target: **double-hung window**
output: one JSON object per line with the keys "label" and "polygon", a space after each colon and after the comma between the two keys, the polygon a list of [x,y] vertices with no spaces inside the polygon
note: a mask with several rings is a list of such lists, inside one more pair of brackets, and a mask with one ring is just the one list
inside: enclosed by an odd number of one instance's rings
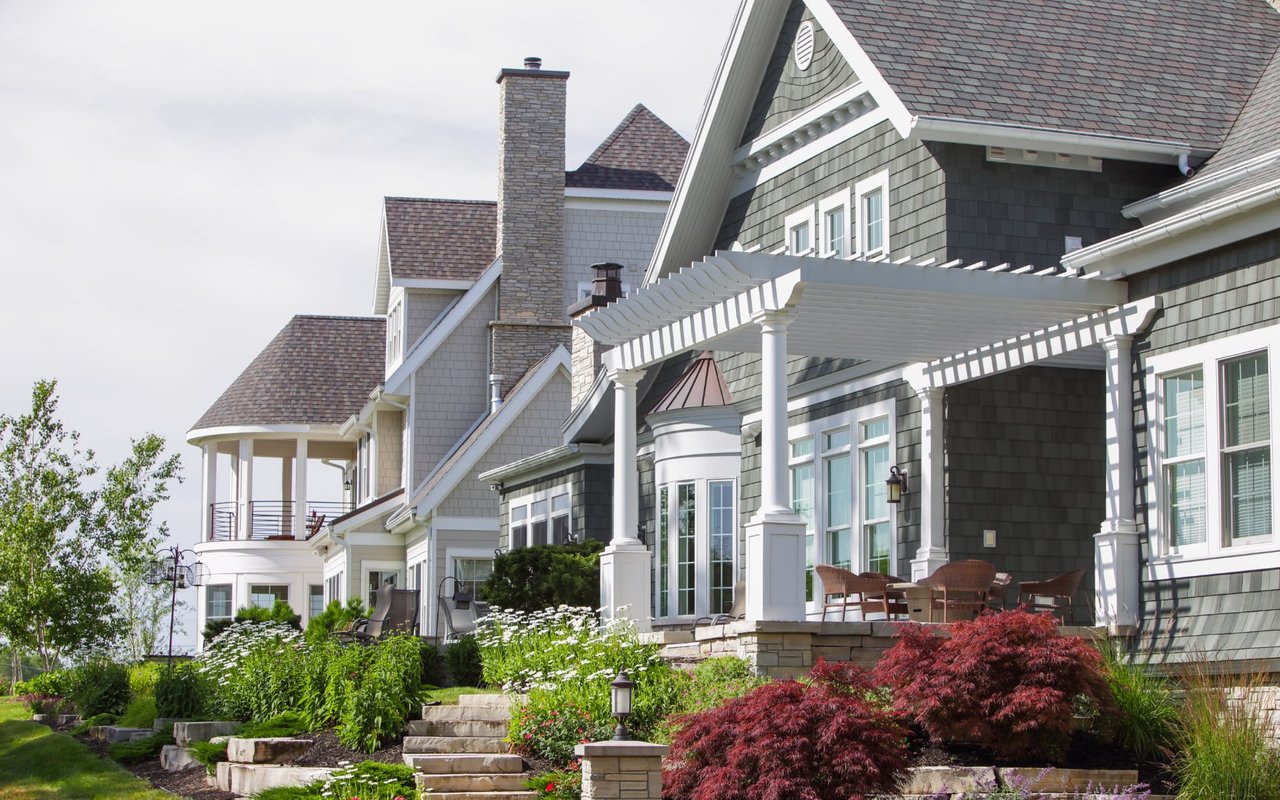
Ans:
{"label": "double-hung window", "polygon": [[[1276,547],[1274,491],[1280,482],[1272,457],[1273,421],[1272,409],[1277,385],[1270,366],[1280,326],[1240,334],[1149,358],[1147,365],[1150,376],[1149,391],[1157,398],[1148,436],[1153,466],[1148,495],[1148,511],[1158,574],[1209,574],[1213,571],[1259,568],[1251,560],[1209,566],[1214,560]],[[1178,565],[1204,562],[1204,568]]]}
{"label": "double-hung window", "polygon": [[260,584],[262,585],[249,585],[249,603],[252,607],[269,609],[278,601],[289,603],[289,585]]}
{"label": "double-hung window", "polygon": [[335,600],[342,601],[345,605],[345,599],[342,595],[342,585],[343,573],[339,572],[330,576],[325,579],[325,592],[326,602],[331,602]]}
{"label": "double-hung window", "polygon": [[888,172],[882,172],[859,182],[855,188],[856,203],[858,218],[857,228],[861,254],[865,257],[886,256],[890,253],[888,207],[889,191]]}
{"label": "double-hung window", "polygon": [[821,592],[814,584],[813,565],[821,562],[857,572],[869,571],[893,574],[895,554],[893,507],[887,502],[885,482],[892,462],[894,421],[892,402],[879,403],[846,414],[791,428],[789,465],[792,507],[806,525],[806,583],[808,600],[813,603]]}
{"label": "double-hung window", "polygon": [[205,613],[206,620],[230,619],[233,615],[232,584],[217,584],[205,587],[206,605]]}
{"label": "double-hung window", "polygon": [[850,213],[850,190],[846,188],[819,202],[820,240],[819,254],[824,257],[845,258],[852,252]]}
{"label": "double-hung window", "polygon": [[790,255],[808,255],[814,252],[814,228],[815,206],[811,204],[785,217],[786,245],[786,253]]}
{"label": "double-hung window", "polygon": [[509,531],[509,546],[513,549],[529,546],[567,543],[572,535],[572,520],[570,494],[567,489],[558,489],[512,501],[508,511]]}
{"label": "double-hung window", "polygon": [[655,544],[654,609],[657,617],[714,615],[727,613],[734,607],[735,593],[737,533],[736,482],[730,479],[718,480],[687,480],[675,481],[658,487],[658,529]]}

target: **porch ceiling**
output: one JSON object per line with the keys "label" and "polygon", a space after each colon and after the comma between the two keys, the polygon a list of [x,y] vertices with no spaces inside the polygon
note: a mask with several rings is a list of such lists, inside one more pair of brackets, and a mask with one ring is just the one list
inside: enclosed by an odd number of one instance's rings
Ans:
{"label": "porch ceiling", "polygon": [[1126,301],[1127,285],[1057,268],[1040,269],[977,265],[875,262],[723,251],[576,321],[592,338],[615,347],[605,357],[611,367],[641,368],[692,348],[758,353],[762,336],[754,320],[769,312],[795,309],[788,331],[787,351],[794,355],[862,358],[898,363],[926,362],[1114,307]]}

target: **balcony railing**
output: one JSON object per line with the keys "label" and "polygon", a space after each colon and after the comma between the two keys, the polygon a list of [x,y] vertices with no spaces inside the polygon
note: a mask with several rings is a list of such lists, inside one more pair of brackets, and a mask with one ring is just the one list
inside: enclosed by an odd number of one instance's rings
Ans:
{"label": "balcony railing", "polygon": [[[250,501],[249,506],[249,540],[294,539],[294,501]],[[226,541],[241,538],[239,506],[235,501],[225,501],[211,504],[209,510],[210,518],[209,541]],[[349,504],[339,501],[306,501],[306,511],[309,519],[323,519],[330,521],[349,510]]]}

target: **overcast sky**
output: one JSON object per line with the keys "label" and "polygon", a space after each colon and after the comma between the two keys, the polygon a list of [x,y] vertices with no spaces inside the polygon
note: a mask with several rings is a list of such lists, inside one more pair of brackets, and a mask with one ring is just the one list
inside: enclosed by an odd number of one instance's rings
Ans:
{"label": "overcast sky", "polygon": [[382,195],[494,199],[496,188],[497,71],[537,54],[547,69],[569,69],[568,167],[579,164],[638,101],[691,139],[738,0],[396,2],[83,2],[0,0],[0,409],[14,414],[27,410],[33,380],[58,379],[62,417],[107,464],[127,454],[129,438],[155,430],[182,456],[187,480],[161,512],[184,545],[198,537],[199,458],[184,433],[293,314],[370,314]]}

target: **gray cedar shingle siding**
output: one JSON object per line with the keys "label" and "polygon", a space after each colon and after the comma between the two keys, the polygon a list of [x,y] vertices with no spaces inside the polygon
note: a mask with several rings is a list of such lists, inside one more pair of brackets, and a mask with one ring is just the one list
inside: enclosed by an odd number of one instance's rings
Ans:
{"label": "gray cedar shingle siding", "polygon": [[500,525],[502,547],[509,547],[509,510],[511,505],[536,494],[569,485],[571,489],[571,529],[577,537],[607,542],[611,539],[612,466],[606,464],[581,464],[541,478],[504,488]]}
{"label": "gray cedar shingle siding", "polygon": [[[821,100],[856,82],[857,78],[826,32],[816,23],[812,14],[800,0],[793,0],[783,24],[740,144],[745,144],[772,130]],[[814,23],[814,50],[811,65],[805,70],[800,70],[792,56],[797,31],[804,20]]]}
{"label": "gray cedar shingle siding", "polygon": [[912,114],[1189,143],[1205,149],[1221,145],[1240,107],[1254,87],[1280,39],[1280,14],[1260,0],[1112,0],[1103,4],[1082,0],[985,0],[980,4],[950,0],[831,0],[834,8]]}
{"label": "gray cedar shingle siding", "polygon": [[[1135,369],[1142,372],[1149,357],[1280,322],[1280,232],[1271,232],[1133,276],[1129,280],[1131,299],[1158,294],[1165,303],[1146,334],[1134,341]],[[1199,653],[1220,653],[1221,660],[1280,659],[1280,600],[1275,571],[1142,582],[1143,613],[1134,652],[1154,661],[1194,659]],[[1135,381],[1135,427],[1139,525],[1146,526],[1150,459],[1144,385]]]}
{"label": "gray cedar shingle siding", "polygon": [[496,203],[489,201],[474,201],[396,197],[385,197],[384,211],[392,277],[399,279],[475,280],[493,262],[496,252]]}
{"label": "gray cedar shingle siding", "polygon": [[[1047,579],[1077,567],[1087,571],[1076,599],[1076,621],[1083,623],[1092,619],[1092,577],[1094,537],[1105,514],[1105,441],[1104,376],[1100,371],[1043,367],[1031,367],[952,387],[946,390],[945,450],[946,454],[947,549],[950,560],[983,559],[1012,574],[1015,581]],[[997,530],[997,548],[982,547],[983,529]]]}
{"label": "gray cedar shingle siding", "polygon": [[681,171],[689,145],[677,132],[641,104],[637,104],[618,126],[577,169],[565,175],[565,187],[655,191],[672,191]]}
{"label": "gray cedar shingle siding", "polygon": [[282,329],[193,426],[192,430],[235,425],[340,424],[362,407],[368,396],[384,377],[385,319],[377,318],[298,315]]}

